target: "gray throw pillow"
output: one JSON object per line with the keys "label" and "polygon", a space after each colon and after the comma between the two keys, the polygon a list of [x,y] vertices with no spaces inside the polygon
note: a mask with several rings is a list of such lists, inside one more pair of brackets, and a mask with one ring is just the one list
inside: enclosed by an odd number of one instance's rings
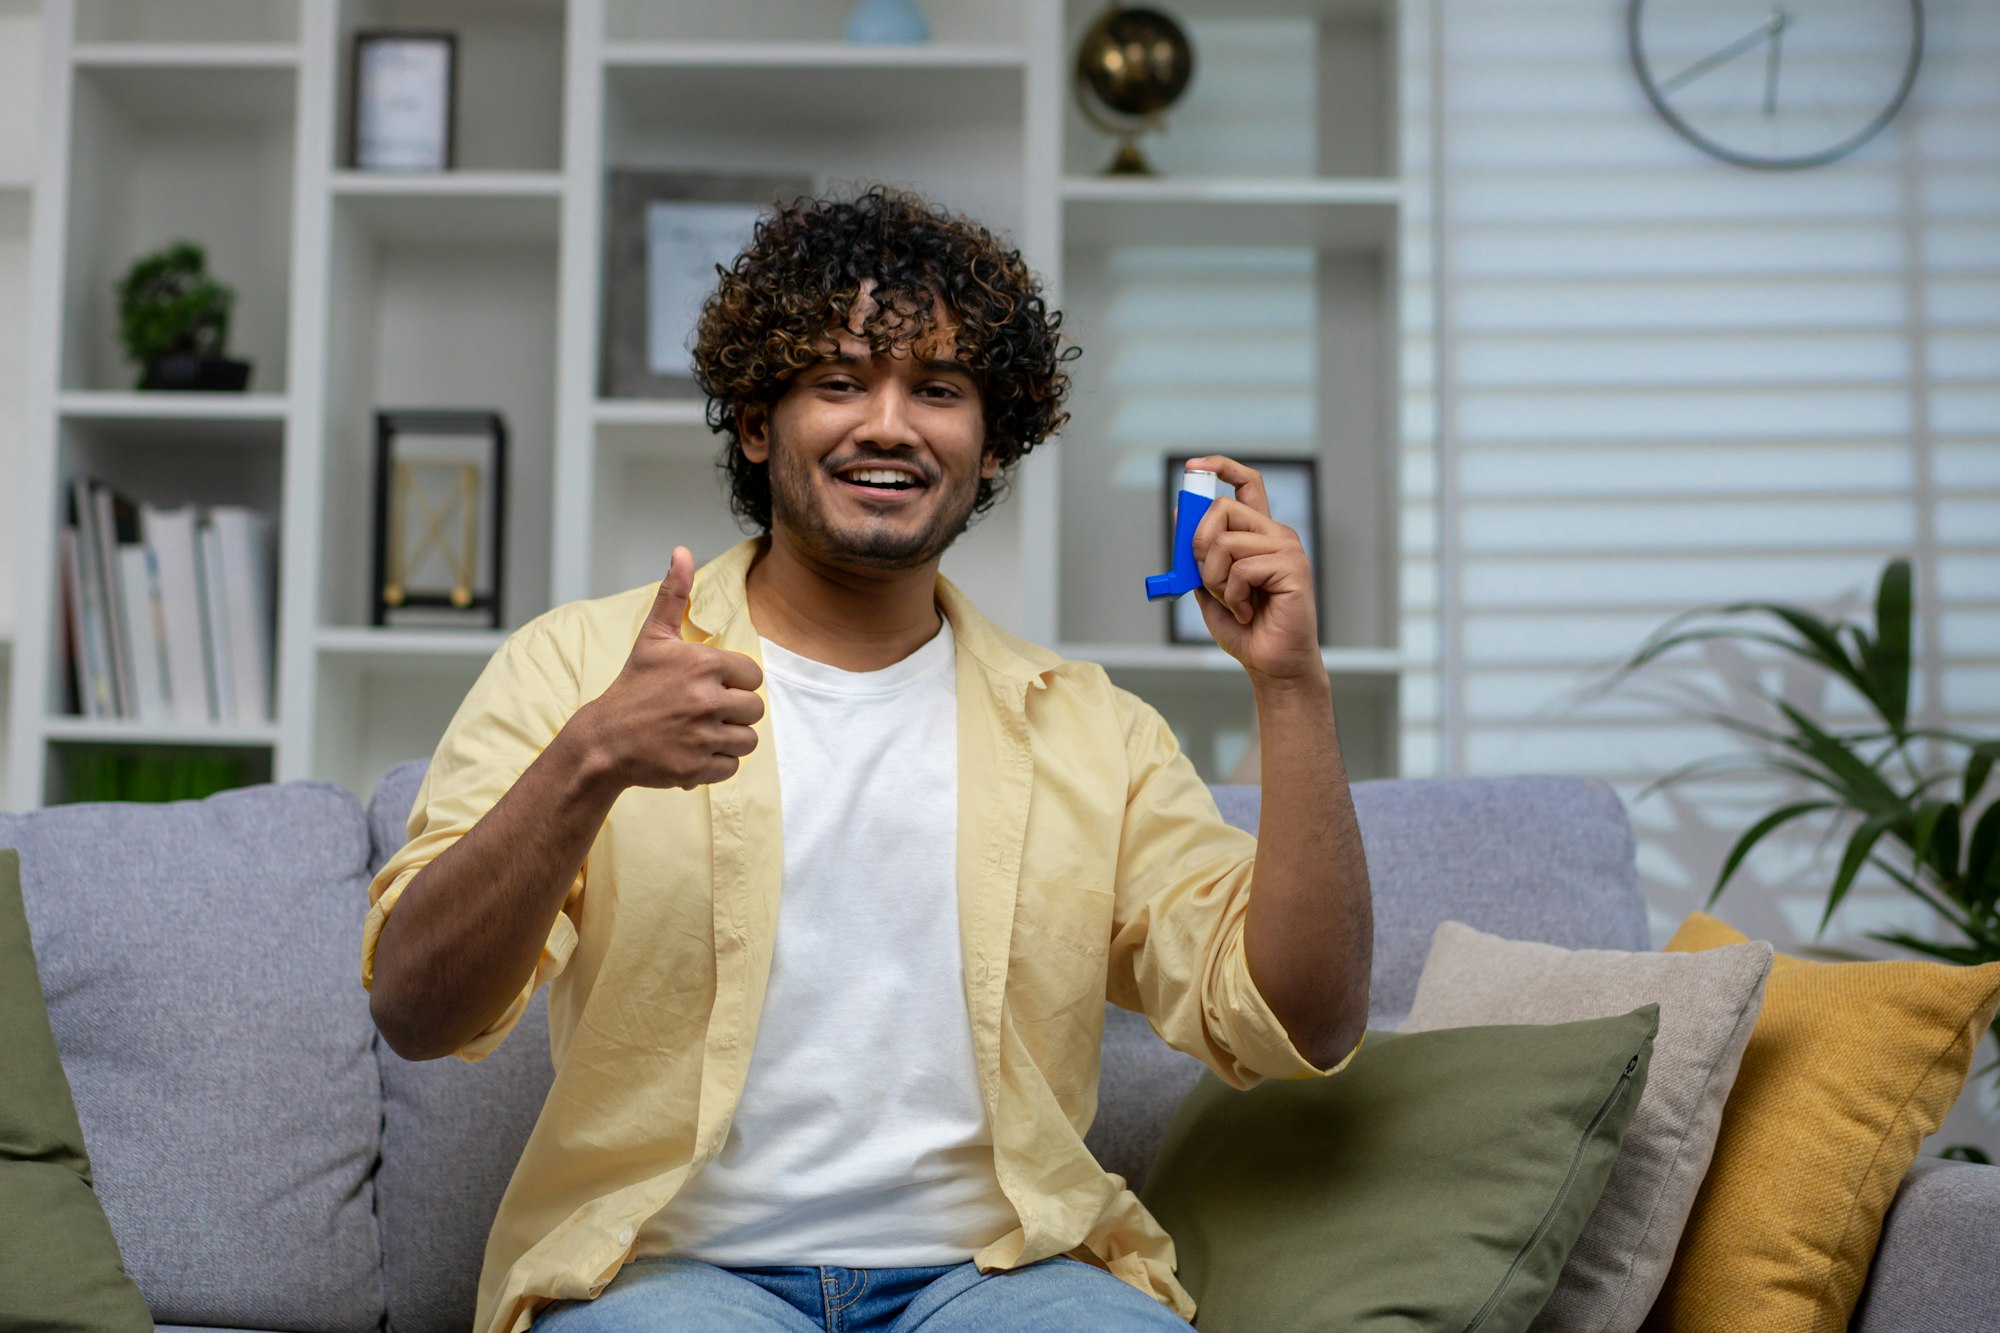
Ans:
{"label": "gray throw pillow", "polygon": [[1448,920],[1437,927],[1412,1010],[1398,1031],[1409,1033],[1488,1024],[1556,1024],[1626,1013],[1639,1004],[1658,1003],[1661,1016],[1645,1096],[1633,1119],[1600,1201],[1572,1251],[1549,1300],[1531,1327],[1539,1333],[1629,1333],[1639,1327],[1662,1288],[1717,1140],[1723,1109],[1759,1012],[1774,951],[1764,942],[1686,954],[1569,949],[1490,935]]}

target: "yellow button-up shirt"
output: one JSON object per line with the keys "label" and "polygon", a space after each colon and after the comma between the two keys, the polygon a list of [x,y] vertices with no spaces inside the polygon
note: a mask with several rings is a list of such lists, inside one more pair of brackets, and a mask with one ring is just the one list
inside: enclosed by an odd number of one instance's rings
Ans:
{"label": "yellow button-up shirt", "polygon": [[[1243,942],[1256,839],[1222,822],[1213,799],[1158,714],[1090,663],[1069,661],[999,630],[942,576],[936,600],[955,631],[959,766],[957,883],[962,961],[981,1091],[993,1131],[996,1176],[1020,1223],[972,1256],[982,1271],[1007,1270],[1064,1253],[1097,1264],[1191,1320],[1196,1304],[1176,1279],[1174,1243],[1119,1176],[1104,1171],[1082,1142],[1097,1108],[1104,1000],[1146,1014],[1155,1032],[1235,1087],[1329,1075],[1301,1054],[1252,981]],[[722,1147],[746,1077],[772,961],[783,865],[778,777],[767,714],[757,726],[760,744],[730,779],[691,790],[628,788],[615,802],[553,923],[537,967],[507,1010],[457,1054],[477,1061],[499,1045],[546,981],[554,1081],[491,1228],[478,1293],[475,1333],[520,1333],[552,1299],[594,1297],[637,1251],[637,1231]],[[378,932],[410,879],[489,810],[581,705],[604,691],[621,671],[656,594],[650,585],[557,607],[513,632],[484,669],[441,738],[408,819],[408,841],[374,877],[362,941],[362,984],[371,987]],[[697,571],[682,637],[758,657],[744,586],[762,539],[749,539]]]}

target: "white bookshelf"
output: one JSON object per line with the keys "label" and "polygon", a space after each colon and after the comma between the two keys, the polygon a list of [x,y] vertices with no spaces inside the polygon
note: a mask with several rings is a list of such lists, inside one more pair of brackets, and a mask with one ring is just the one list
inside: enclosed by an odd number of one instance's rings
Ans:
{"label": "white bookshelf", "polygon": [[[554,604],[658,580],[676,543],[705,559],[742,537],[727,510],[702,402],[609,400],[598,393],[605,173],[619,167],[796,172],[824,190],[877,179],[914,187],[989,224],[1020,246],[1081,345],[1068,430],[1017,471],[1013,492],[948,554],[945,571],[1005,626],[1107,670],[1163,708],[1208,777],[1229,776],[1253,728],[1248,682],[1219,648],[1172,645],[1138,581],[1164,563],[1164,453],[1308,454],[1321,461],[1323,640],[1353,775],[1394,773],[1401,655],[1396,639],[1396,237],[1403,204],[1394,139],[1396,0],[1196,0],[1171,6],[1197,42],[1197,83],[1147,150],[1165,174],[1138,182],[1095,175],[1114,147],[1072,105],[1074,45],[1098,0],[922,0],[935,40],[917,48],[858,48],[841,40],[846,5],[771,0],[229,0],[138,6],[119,0],[44,0],[34,11],[41,88],[32,153],[0,151],[0,284],[19,283],[29,327],[53,334],[24,344],[20,440],[13,652],[0,623],[12,805],[49,801],[66,752],[79,745],[194,745],[257,755],[271,777],[336,779],[364,797],[389,764],[424,755],[509,629]],[[275,522],[279,544],[276,717],[257,727],[163,728],[62,716],[55,546],[62,488],[77,470],[96,470],[138,499],[254,504]],[[506,597],[500,631],[381,630],[367,624],[374,411],[410,407],[494,407],[509,423]],[[140,395],[117,352],[110,286],[134,256],[185,233],[208,245],[211,270],[240,291],[231,350],[257,364],[247,395]],[[414,176],[353,171],[347,136],[353,33],[396,26],[458,34],[456,169]],[[1156,370],[1207,356],[1208,377]],[[1171,439],[1163,420],[1205,432]]]}

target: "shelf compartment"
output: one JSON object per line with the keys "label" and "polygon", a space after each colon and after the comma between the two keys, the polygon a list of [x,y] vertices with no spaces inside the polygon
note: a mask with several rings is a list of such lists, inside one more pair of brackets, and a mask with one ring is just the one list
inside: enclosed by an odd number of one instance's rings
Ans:
{"label": "shelf compartment", "polygon": [[[1393,3],[1299,0],[1197,0],[1188,10],[1175,9],[1193,49],[1194,74],[1183,96],[1164,113],[1165,133],[1143,135],[1140,148],[1154,169],[1168,176],[1293,175],[1312,178],[1391,175],[1396,169],[1394,72],[1397,62]],[[1117,141],[1087,119],[1064,78],[1064,163],[1070,172],[1100,171],[1117,149]],[[1101,0],[1067,0],[1064,20],[1066,61],[1074,60],[1084,34],[1103,12]]]}
{"label": "shelf compartment", "polygon": [[[800,4],[795,0],[734,0],[722,5],[709,0],[607,0],[604,31],[612,47],[669,40],[718,45],[845,46],[845,19],[853,4]],[[931,40],[919,46],[936,50],[966,44],[1023,43],[1026,5],[993,3],[989,0],[923,0],[922,8],[931,30]],[[878,50],[883,48],[862,46],[856,49]]]}
{"label": "shelf compartment", "polygon": [[[489,200],[476,181],[434,192],[440,176],[414,196],[369,182],[358,189],[337,189],[333,198],[326,410],[321,493],[324,575],[320,582],[317,623],[338,627],[367,627],[373,551],[375,424],[377,410],[462,409],[498,411],[508,427],[502,623],[517,624],[548,605],[558,288],[557,196],[546,192],[548,177],[503,186],[520,192],[500,211],[519,210],[533,227],[483,225],[476,219]],[[426,211],[454,226],[425,231],[413,224]]]}
{"label": "shelf compartment", "polygon": [[562,178],[554,172],[458,172],[434,174],[340,171],[332,176],[333,195],[359,224],[378,239],[404,243],[456,240],[477,244],[492,242],[555,242],[560,232]]}
{"label": "shelf compartment", "polygon": [[[196,752],[200,760],[224,764],[234,769],[225,786],[240,787],[273,781],[276,728],[220,728],[171,730],[125,722],[79,722],[73,719],[51,719],[44,727],[46,758],[40,804],[53,805],[80,799],[71,786],[82,768],[129,757],[156,764],[164,751]],[[134,792],[119,799],[148,799]]]}
{"label": "shelf compartment", "polygon": [[315,776],[347,785],[365,805],[384,773],[407,759],[430,759],[440,738],[484,666],[487,658],[461,654],[400,655],[335,651],[321,654],[316,671],[312,771]]}
{"label": "shelf compartment", "polygon": [[714,464],[722,441],[703,435],[714,442],[699,450],[664,447],[600,450],[594,470],[590,596],[608,595],[645,583],[657,584],[667,573],[675,545],[688,546],[698,567],[745,539],[730,510],[725,477]]}
{"label": "shelf compartment", "polygon": [[340,83],[336,165],[353,165],[354,39],[358,32],[404,31],[449,32],[455,36],[452,166],[462,171],[557,171],[561,168],[565,37],[564,6],[549,0],[345,0],[341,5],[336,66]]}
{"label": "shelf compartment", "polygon": [[1025,224],[1024,66],[1016,62],[947,66],[911,64],[909,57],[868,50],[837,63],[774,64],[740,54],[729,63],[700,59],[609,65],[604,72],[604,161],[610,170],[624,167],[713,172],[796,174],[815,192],[885,180],[917,189],[936,202],[971,215],[997,230],[1019,235]]}
{"label": "shelf compartment", "polygon": [[250,388],[260,394],[283,392],[286,377],[293,187],[295,68],[214,68],[174,63],[78,67],[74,87],[65,284],[61,385],[66,390],[127,390],[137,383],[141,369],[126,360],[119,342],[115,288],[135,259],[185,238],[205,247],[209,275],[236,290],[227,350],[254,363]]}
{"label": "shelf compartment", "polygon": [[130,0],[77,0],[74,35],[79,45],[122,44],[159,46],[210,45],[229,47],[295,43],[299,35],[299,0],[205,0],[198,4],[161,2],[135,3]]}
{"label": "shelf compartment", "polygon": [[1337,180],[1220,178],[1135,180],[1071,176],[1062,183],[1065,242],[1074,246],[1226,244],[1240,246],[1304,246],[1332,252],[1387,252],[1396,244],[1401,188],[1394,180],[1366,179]]}
{"label": "shelf compartment", "polygon": [[1060,567],[1094,571],[1091,579],[1065,581],[1058,592],[1058,637],[1072,643],[1165,644],[1167,611],[1143,599],[1143,578],[1167,566],[1171,502],[1165,462],[1172,455],[1222,454],[1240,459],[1311,459],[1318,465],[1318,545],[1314,554],[1321,638],[1347,648],[1384,651],[1397,642],[1396,475],[1386,441],[1394,439],[1394,272],[1384,256],[1286,248],[1215,246],[1068,248],[1064,260],[1064,312],[1091,354],[1075,363],[1067,436],[1089,447],[1058,451]]}

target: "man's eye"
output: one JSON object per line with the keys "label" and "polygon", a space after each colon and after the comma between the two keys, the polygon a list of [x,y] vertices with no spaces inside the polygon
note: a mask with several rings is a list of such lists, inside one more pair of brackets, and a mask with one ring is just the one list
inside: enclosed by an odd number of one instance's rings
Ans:
{"label": "man's eye", "polygon": [[945,399],[955,399],[960,396],[959,391],[950,386],[944,385],[927,386],[926,391]]}

